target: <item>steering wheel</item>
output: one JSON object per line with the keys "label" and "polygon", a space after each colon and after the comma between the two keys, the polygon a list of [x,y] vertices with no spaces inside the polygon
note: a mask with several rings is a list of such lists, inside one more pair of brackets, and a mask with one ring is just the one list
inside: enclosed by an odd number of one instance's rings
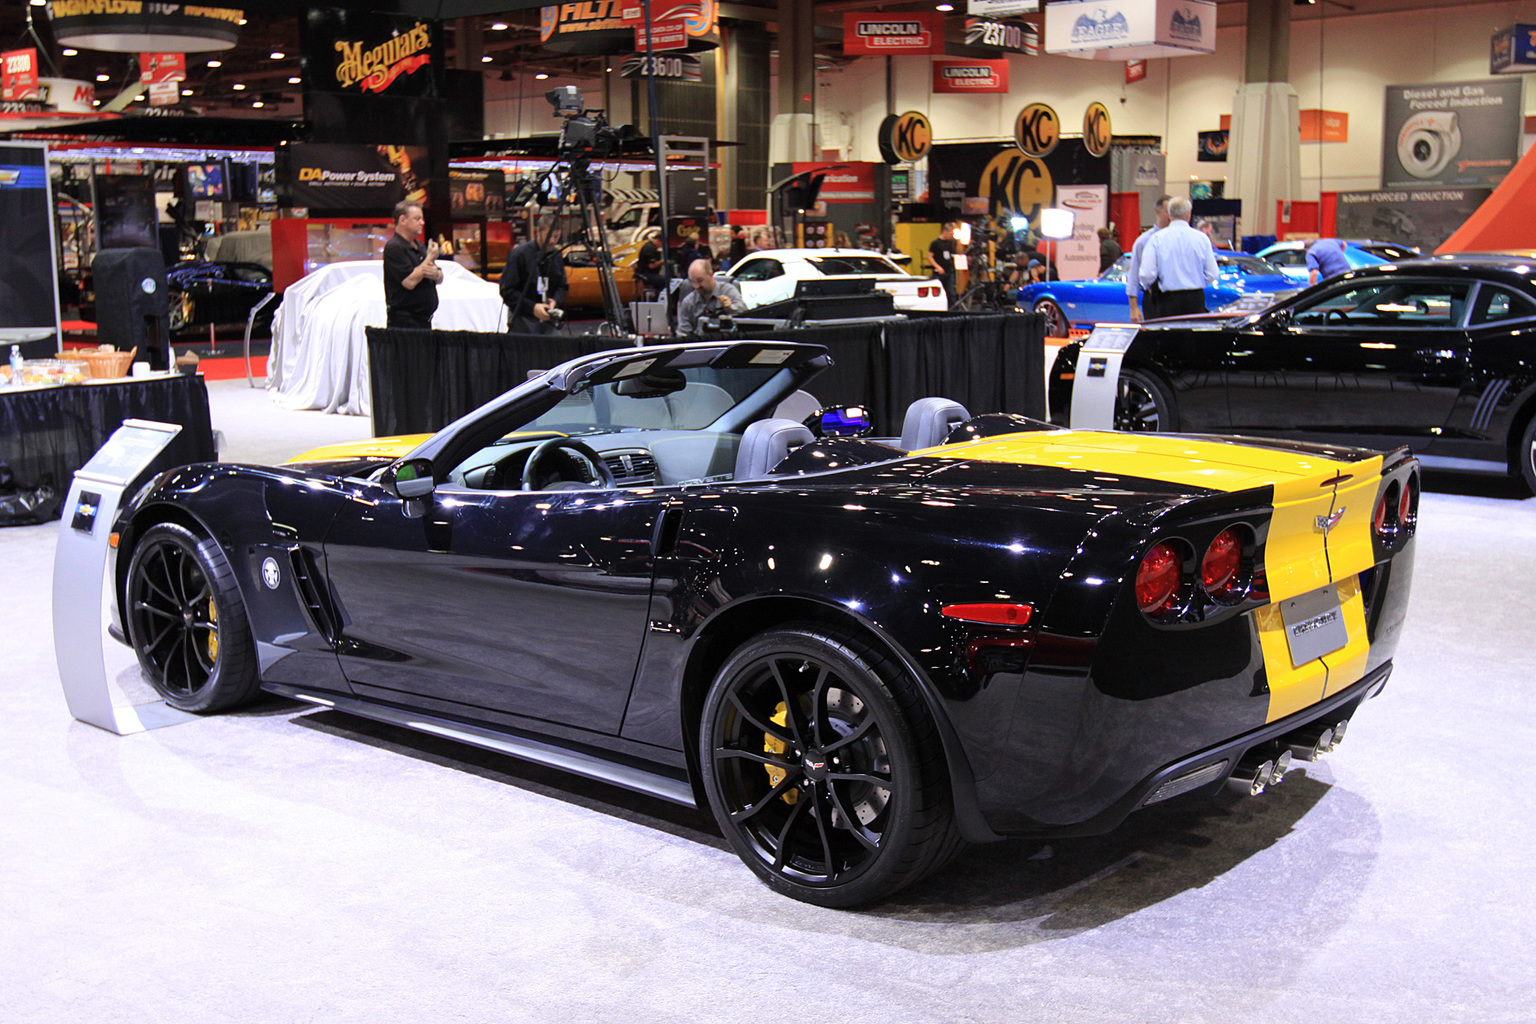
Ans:
{"label": "steering wheel", "polygon": [[617,488],[616,480],[605,461],[590,447],[577,439],[568,437],[554,437],[541,442],[529,454],[522,470],[521,489],[526,491],[548,489],[539,487],[535,483],[539,478],[538,466],[556,449],[567,449],[585,460],[593,469],[596,479],[589,482],[597,487],[605,489]]}

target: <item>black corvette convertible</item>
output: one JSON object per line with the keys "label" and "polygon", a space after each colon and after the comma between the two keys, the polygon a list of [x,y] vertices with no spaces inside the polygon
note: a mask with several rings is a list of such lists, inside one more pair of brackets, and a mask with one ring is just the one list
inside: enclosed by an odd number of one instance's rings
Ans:
{"label": "black corvette convertible", "polygon": [[[1122,429],[1189,431],[1284,437],[1387,449],[1406,445],[1430,468],[1521,476],[1536,491],[1536,253],[1529,257],[1462,255],[1410,260],[1354,271],[1321,283],[1261,313],[1231,318],[1183,318],[1144,325],[1125,353],[1115,427]],[[1051,371],[1050,402],[1053,422],[1068,422],[1079,343],[1062,348]]]}
{"label": "black corvette convertible", "polygon": [[1249,446],[1226,439],[1073,432],[1007,414],[974,417],[942,398],[915,402],[900,440],[837,435],[863,427],[855,409],[820,410],[807,421],[775,417],[830,359],[819,345],[737,340],[617,351],[577,359],[545,373],[430,437],[384,439],[309,453],[284,467],[201,464],[164,472],[135,495],[116,525],[116,616],[149,679],[172,706],[203,713],[238,707],[264,690],[560,767],[713,813],[740,857],[775,890],[818,904],[843,907],[881,898],[935,870],[968,841],[1106,832],[1138,808],[1192,791],[1257,793],[1280,779],[1290,762],[1329,750],[1363,701],[1386,685],[1410,587],[1419,484],[1413,457],[1285,442]]}

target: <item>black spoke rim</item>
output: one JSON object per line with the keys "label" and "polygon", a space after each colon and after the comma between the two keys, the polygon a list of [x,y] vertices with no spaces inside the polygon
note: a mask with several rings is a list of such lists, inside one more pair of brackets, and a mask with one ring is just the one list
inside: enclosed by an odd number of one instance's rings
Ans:
{"label": "black spoke rim", "polygon": [[1116,410],[1116,429],[1122,430],[1156,432],[1160,427],[1161,416],[1156,397],[1138,381],[1121,379]]}
{"label": "black spoke rim", "polygon": [[759,659],[731,678],[712,725],[711,760],[728,823],[744,839],[761,864],[783,878],[808,887],[828,888],[849,883],[870,868],[880,853],[903,790],[891,764],[886,739],[867,697],[866,681],[845,677],[834,664],[798,654],[773,654]]}
{"label": "black spoke rim", "polygon": [[192,698],[206,685],[217,664],[218,624],[211,586],[194,552],[174,539],[155,539],[140,553],[129,587],[130,627],[135,646],[162,691],[171,696]]}

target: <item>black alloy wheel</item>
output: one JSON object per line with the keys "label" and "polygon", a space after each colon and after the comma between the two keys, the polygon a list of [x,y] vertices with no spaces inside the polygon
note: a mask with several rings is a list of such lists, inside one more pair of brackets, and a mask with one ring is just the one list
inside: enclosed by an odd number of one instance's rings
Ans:
{"label": "black alloy wheel", "polygon": [[1178,422],[1175,403],[1170,391],[1160,380],[1148,373],[1132,369],[1123,369],[1119,379],[1114,414],[1114,429],[1125,431],[1148,432],[1176,430]]}
{"label": "black alloy wheel", "polygon": [[742,860],[772,888],[790,897],[826,907],[849,907],[882,898],[934,871],[959,848],[945,763],[934,725],[911,676],[854,634],[817,625],[803,624],[766,631],[734,652],[716,676],[704,708],[700,732],[700,759],[705,791],[722,830]]}
{"label": "black alloy wheel", "polygon": [[212,712],[226,710],[248,702],[258,691],[259,681],[252,638],[244,607],[225,556],[213,540],[200,538],[179,524],[161,523],[147,530],[133,552],[126,585],[126,605],[129,636],[146,679],[169,705],[188,712]]}
{"label": "black alloy wheel", "polygon": [[1058,303],[1051,299],[1042,299],[1034,306],[1034,311],[1043,315],[1046,320],[1045,331],[1047,337],[1066,338],[1070,336],[1070,323],[1064,312]]}
{"label": "black alloy wheel", "polygon": [[1516,455],[1520,472],[1528,489],[1536,495],[1536,416],[1526,426]]}

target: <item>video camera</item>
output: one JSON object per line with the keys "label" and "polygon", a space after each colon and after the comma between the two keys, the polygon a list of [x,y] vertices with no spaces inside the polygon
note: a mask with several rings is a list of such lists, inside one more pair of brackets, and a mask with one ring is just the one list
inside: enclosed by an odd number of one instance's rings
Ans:
{"label": "video camera", "polygon": [[582,91],[577,86],[567,85],[555,88],[546,93],[546,98],[554,108],[554,116],[566,119],[560,136],[558,155],[564,159],[604,158],[617,154],[626,141],[637,136],[633,125],[610,126],[603,111],[585,109]]}

